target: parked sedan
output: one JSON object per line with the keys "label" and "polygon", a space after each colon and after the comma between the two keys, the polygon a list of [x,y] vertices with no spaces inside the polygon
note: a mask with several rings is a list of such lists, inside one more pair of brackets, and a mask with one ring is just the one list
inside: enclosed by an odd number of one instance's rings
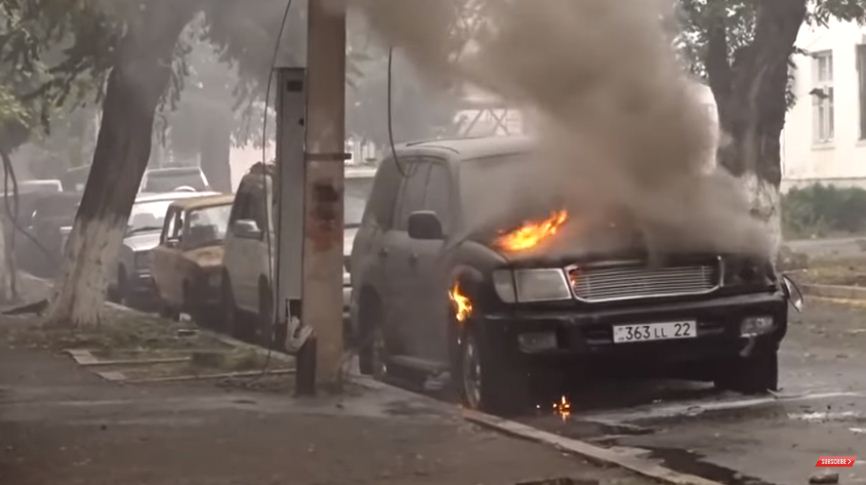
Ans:
{"label": "parked sedan", "polygon": [[181,311],[190,314],[201,326],[218,317],[213,310],[222,308],[219,303],[223,254],[223,243],[234,197],[229,194],[186,199],[170,204],[160,239],[160,245],[153,251],[152,270],[163,316],[177,318]]}
{"label": "parked sedan", "polygon": [[172,202],[183,199],[217,194],[211,193],[181,192],[168,193],[139,196],[133,206],[124,238],[115,267],[109,274],[109,298],[113,301],[135,306],[148,306],[154,303],[156,294],[151,273],[151,264],[152,251],[159,243],[167,211]]}
{"label": "parked sedan", "polygon": [[20,210],[19,225],[26,229],[31,238],[16,233],[16,257],[21,269],[41,277],[54,277],[59,272],[67,239],[71,231],[81,197],[80,193],[68,192],[62,193],[39,194],[39,198],[27,199]]}

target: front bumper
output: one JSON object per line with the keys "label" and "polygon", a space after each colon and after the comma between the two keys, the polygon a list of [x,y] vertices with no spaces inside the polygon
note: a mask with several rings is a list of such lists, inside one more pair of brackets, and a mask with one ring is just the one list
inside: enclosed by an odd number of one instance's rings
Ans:
{"label": "front bumper", "polygon": [[[640,367],[688,362],[721,361],[735,357],[746,351],[775,350],[787,331],[787,301],[781,292],[718,297],[706,300],[668,303],[656,303],[598,310],[588,308],[575,311],[520,311],[484,314],[479,320],[485,338],[493,348],[518,361],[533,362],[560,362],[564,360],[590,360],[601,363],[620,364],[634,363]],[[697,337],[689,339],[626,343],[613,343],[613,325],[659,323],[685,320],[697,322]],[[772,316],[775,324],[770,332],[757,337],[740,337],[740,326],[743,318],[756,316]],[[545,345],[527,347],[525,335],[545,335]]]}

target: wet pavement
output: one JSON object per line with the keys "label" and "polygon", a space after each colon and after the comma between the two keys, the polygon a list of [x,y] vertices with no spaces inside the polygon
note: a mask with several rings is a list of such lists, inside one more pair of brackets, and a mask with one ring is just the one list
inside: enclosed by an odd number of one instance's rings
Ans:
{"label": "wet pavement", "polygon": [[[724,483],[749,485],[810,483],[808,478],[823,471],[814,467],[818,457],[828,455],[857,455],[862,457],[853,468],[838,469],[841,484],[866,484],[866,309],[811,299],[803,314],[792,312],[788,333],[780,353],[780,389],[778,393],[752,396],[714,389],[712,384],[670,380],[596,382],[586,388],[561,390],[571,404],[570,414],[565,418],[554,411],[551,400],[539,400],[535,408],[511,419],[542,430],[606,447],[613,447],[655,460],[672,469]],[[425,390],[406,381],[397,383],[447,401],[456,399],[448,389]]]}
{"label": "wet pavement", "polygon": [[866,484],[866,361],[866,310],[813,301],[802,315],[794,315],[780,354],[780,391],[774,395],[746,396],[737,393],[716,391],[712,385],[677,381],[615,382],[581,391],[565,390],[572,405],[571,415],[564,419],[552,414],[551,403],[539,403],[540,410],[516,419],[537,428],[601,445],[633,448],[673,469],[725,483],[740,484],[788,484],[807,483],[816,472],[815,463],[822,455],[858,455],[862,457],[854,468],[840,470],[840,484]]}

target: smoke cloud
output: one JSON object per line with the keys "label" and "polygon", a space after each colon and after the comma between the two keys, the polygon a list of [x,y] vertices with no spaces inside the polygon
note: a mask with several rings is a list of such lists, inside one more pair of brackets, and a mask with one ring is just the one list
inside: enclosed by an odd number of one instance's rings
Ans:
{"label": "smoke cloud", "polygon": [[638,225],[651,252],[702,251],[769,254],[771,243],[762,224],[749,215],[749,206],[738,180],[723,172],[707,173],[707,156],[714,148],[708,112],[692,94],[694,90],[674,54],[662,20],[672,18],[670,0],[351,0],[386,44],[402,50],[426,77],[439,82],[459,82],[478,86],[523,109],[533,119],[536,146],[531,163],[512,178],[496,177],[503,190],[490,190],[490,179],[485,180],[485,188],[472,192],[472,204],[482,216],[474,223],[481,224],[503,211],[520,211],[532,194],[551,194],[562,200],[574,215],[607,213],[612,207],[626,212]]}

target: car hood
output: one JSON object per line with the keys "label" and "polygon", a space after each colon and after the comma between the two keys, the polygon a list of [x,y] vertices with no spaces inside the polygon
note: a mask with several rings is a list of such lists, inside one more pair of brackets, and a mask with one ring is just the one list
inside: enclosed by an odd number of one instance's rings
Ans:
{"label": "car hood", "polygon": [[355,238],[358,232],[358,228],[345,228],[344,231],[344,244],[343,248],[344,256],[349,256],[351,255]]}
{"label": "car hood", "polygon": [[210,267],[219,266],[223,264],[224,248],[222,245],[210,245],[186,251],[183,256],[201,267]]}
{"label": "car hood", "polygon": [[124,238],[123,244],[134,252],[147,251],[152,250],[158,246],[160,241],[161,232],[142,232],[130,235]]}

